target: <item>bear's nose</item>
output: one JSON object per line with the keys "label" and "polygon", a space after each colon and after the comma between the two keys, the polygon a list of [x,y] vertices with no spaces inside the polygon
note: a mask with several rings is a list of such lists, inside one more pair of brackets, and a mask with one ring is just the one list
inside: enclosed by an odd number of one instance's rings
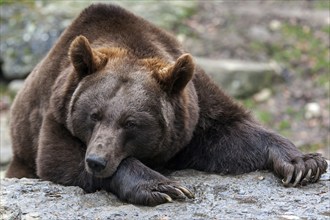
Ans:
{"label": "bear's nose", "polygon": [[107,162],[106,160],[100,157],[93,155],[86,157],[86,161],[87,163],[89,168],[94,171],[99,172],[105,169]]}

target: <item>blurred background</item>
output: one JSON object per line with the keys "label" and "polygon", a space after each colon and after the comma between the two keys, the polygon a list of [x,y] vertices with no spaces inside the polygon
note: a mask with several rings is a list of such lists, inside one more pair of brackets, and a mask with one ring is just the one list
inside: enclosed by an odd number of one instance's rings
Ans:
{"label": "blurred background", "polygon": [[[254,116],[265,126],[274,130],[289,138],[304,152],[320,152],[329,160],[329,132],[330,128],[329,107],[329,70],[330,0],[291,0],[191,1],[150,1],[112,1],[119,4],[150,21],[176,35],[185,48],[224,90],[253,112]],[[25,77],[50,49],[61,33],[79,13],[85,7],[96,1],[14,1],[0,0],[0,81],[1,152],[0,163],[3,172],[11,158],[9,131],[9,110],[16,93],[21,87]]]}

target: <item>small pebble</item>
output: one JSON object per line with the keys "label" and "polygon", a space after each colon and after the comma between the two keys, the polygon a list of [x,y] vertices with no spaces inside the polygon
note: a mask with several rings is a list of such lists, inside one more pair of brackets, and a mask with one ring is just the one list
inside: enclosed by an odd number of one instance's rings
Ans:
{"label": "small pebble", "polygon": [[274,31],[279,30],[281,28],[282,24],[279,20],[272,20],[269,25],[270,29]]}
{"label": "small pebble", "polygon": [[293,215],[281,215],[281,217],[280,215],[281,219],[292,220],[297,220],[302,219],[300,217]]}
{"label": "small pebble", "polygon": [[261,180],[259,181],[266,179],[262,176],[260,176],[259,175],[258,180]]}
{"label": "small pebble", "polygon": [[31,213],[27,213],[24,217],[26,217],[23,219],[30,220],[37,220],[41,219],[40,216],[40,214],[36,212],[29,212]]}
{"label": "small pebble", "polygon": [[258,102],[262,102],[266,101],[271,97],[271,93],[272,93],[270,89],[266,88],[263,89],[258,93],[253,96],[254,100]]}
{"label": "small pebble", "polygon": [[316,118],[321,116],[321,108],[319,104],[315,102],[311,102],[313,103],[309,103],[305,105],[305,118],[308,119]]}

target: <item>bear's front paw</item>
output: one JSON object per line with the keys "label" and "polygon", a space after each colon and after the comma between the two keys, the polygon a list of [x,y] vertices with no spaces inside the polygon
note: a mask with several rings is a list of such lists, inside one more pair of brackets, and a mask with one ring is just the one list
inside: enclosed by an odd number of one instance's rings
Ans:
{"label": "bear's front paw", "polygon": [[182,200],[187,197],[190,199],[194,198],[193,193],[186,188],[182,186],[175,182],[169,181],[171,182],[165,182],[151,181],[149,182],[141,183],[134,189],[134,194],[130,196],[129,202],[133,202],[133,203],[151,206],[155,206],[164,203],[171,202],[174,200]]}
{"label": "bear's front paw", "polygon": [[326,161],[320,154],[316,153],[307,154],[298,156],[293,158],[289,161],[283,160],[282,158],[278,158],[274,160],[274,172],[283,178],[282,181],[285,186],[297,186],[297,184],[304,185],[311,183],[317,182],[320,178],[321,174],[325,173],[328,165]]}

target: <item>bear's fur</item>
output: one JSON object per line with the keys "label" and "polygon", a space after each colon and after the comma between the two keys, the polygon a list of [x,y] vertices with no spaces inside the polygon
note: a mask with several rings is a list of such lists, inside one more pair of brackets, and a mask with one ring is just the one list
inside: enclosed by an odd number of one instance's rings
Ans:
{"label": "bear's fur", "polygon": [[48,54],[35,68],[26,80],[24,87],[17,96],[12,107],[11,124],[11,132],[14,156],[7,173],[7,177],[36,177],[62,184],[79,186],[88,192],[102,189],[112,192],[122,199],[135,204],[153,205],[193,196],[189,190],[156,171],[161,168],[178,169],[190,168],[222,174],[239,174],[262,169],[269,169],[282,179],[284,185],[303,185],[317,181],[326,170],[328,163],[318,154],[303,154],[288,140],[264,128],[252,119],[250,114],[219,89],[204,72],[201,68],[195,65],[193,59],[172,36],[144,20],[117,6],[102,4],[88,6],[66,30]]}

